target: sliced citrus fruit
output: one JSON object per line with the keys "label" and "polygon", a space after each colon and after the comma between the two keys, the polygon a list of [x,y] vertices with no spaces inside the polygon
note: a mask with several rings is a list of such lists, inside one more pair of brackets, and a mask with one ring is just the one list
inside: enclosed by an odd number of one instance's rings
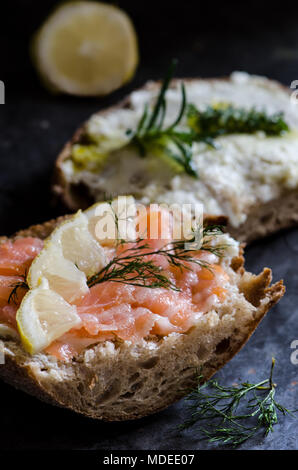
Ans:
{"label": "sliced citrus fruit", "polygon": [[33,262],[28,273],[27,280],[30,289],[35,288],[43,278],[47,279],[50,285],[50,288],[59,293],[66,300],[70,302],[83,295],[88,292],[85,274],[76,267],[76,265],[63,257],[61,248],[57,247],[54,243],[46,242],[43,249]]}
{"label": "sliced citrus fruit", "polygon": [[50,289],[48,281],[44,278],[39,286],[29,291],[25,296],[17,313],[16,319],[18,328],[22,342],[25,348],[30,354],[34,354],[44,349],[55,340],[71,329],[80,325],[81,321],[76,311],[76,307],[69,304],[58,294]]}
{"label": "sliced citrus fruit", "polygon": [[127,14],[117,7],[99,2],[85,1],[67,2],[58,7],[45,22],[35,36],[32,46],[33,57],[38,70],[45,81],[51,88],[74,95],[104,95],[118,88],[132,77],[138,62],[138,51],[136,35],[133,25]]}
{"label": "sliced citrus fruit", "polygon": [[68,221],[61,224],[52,234],[49,240],[54,244],[61,246],[63,257],[75,264],[77,268],[88,276],[92,275],[106,264],[106,259],[104,249],[94,238],[91,234],[88,227],[89,219],[86,214],[80,211]]}
{"label": "sliced citrus fruit", "polygon": [[46,278],[52,290],[58,293],[70,303],[88,292],[87,279],[86,275],[90,276],[96,272],[106,264],[104,250],[98,242],[91,235],[88,228],[88,218],[80,210],[77,214],[65,222],[59,225],[45,242],[44,247],[32,263],[28,273],[27,281],[30,288],[36,288],[42,278]]}

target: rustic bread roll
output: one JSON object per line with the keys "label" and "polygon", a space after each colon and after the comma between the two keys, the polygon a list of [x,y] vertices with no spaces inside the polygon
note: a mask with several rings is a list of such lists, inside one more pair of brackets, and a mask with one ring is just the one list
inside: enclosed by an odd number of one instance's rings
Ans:
{"label": "rustic bread roll", "polygon": [[[245,271],[243,266],[244,260],[241,247],[238,256],[233,256],[225,267],[231,279],[231,286],[224,301],[198,319],[196,324],[185,334],[174,333],[163,337],[151,336],[136,344],[125,341],[106,341],[85,349],[80,355],[69,362],[61,362],[54,357],[42,352],[32,356],[26,352],[17,340],[4,339],[5,364],[0,366],[0,376],[7,382],[49,403],[74,410],[90,417],[110,421],[136,419],[161,410],[186,394],[188,389],[196,383],[196,377],[199,369],[206,381],[236,354],[246,342],[266,313],[283,295],[285,290],[282,281],[271,285],[271,270],[266,268],[257,276]],[[19,232],[15,237],[33,236],[45,239],[64,218],[60,218]],[[4,243],[8,239],[2,236],[0,243]]]}
{"label": "rustic bread roll", "polygon": [[[253,76],[235,71],[228,79],[185,79],[185,84],[188,102],[193,103],[202,111],[206,106],[224,102],[246,109],[256,108],[270,114],[284,112],[284,119],[291,130],[282,137],[269,137],[259,133],[226,135],[215,139],[219,145],[217,150],[195,143],[193,160],[199,175],[198,180],[184,173],[177,174],[163,161],[147,157],[141,159],[136,151],[126,150],[113,151],[113,156],[99,169],[90,171],[86,168],[74,165],[72,156],[75,146],[86,144],[86,137],[96,142],[121,140],[128,128],[135,129],[146,102],[154,102],[160,88],[160,82],[149,82],[142,88],[134,92],[118,105],[93,115],[86,123],[79,128],[71,140],[65,145],[56,162],[53,190],[69,209],[74,210],[88,206],[91,202],[105,199],[106,195],[115,197],[119,194],[132,194],[143,203],[155,202],[162,203],[191,203],[202,202],[206,213],[217,215],[226,215],[229,219],[229,232],[246,242],[296,224],[298,219],[298,107],[291,102],[288,90],[278,83],[263,77]],[[176,116],[181,102],[180,80],[173,80],[166,96],[168,104],[165,123],[171,123]]]}

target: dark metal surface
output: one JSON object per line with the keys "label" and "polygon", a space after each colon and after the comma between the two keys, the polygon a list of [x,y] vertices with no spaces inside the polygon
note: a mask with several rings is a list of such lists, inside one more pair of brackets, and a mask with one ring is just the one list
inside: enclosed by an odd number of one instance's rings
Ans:
{"label": "dark metal surface", "polygon": [[[102,99],[81,99],[64,96],[51,96],[40,86],[28,57],[28,39],[54,2],[44,1],[39,5],[32,0],[13,2],[3,15],[5,25],[0,32],[2,46],[0,76],[6,86],[6,104],[0,107],[0,233],[9,235],[18,229],[59,215],[64,210],[51,205],[50,181],[53,164],[57,153],[79,124],[93,112],[115,102],[147,79],[161,77],[173,56],[180,58],[177,76],[211,76],[227,74],[236,69],[264,75],[277,79],[289,86],[292,80],[298,79],[298,26],[294,6],[272,14],[272,10],[252,2],[248,10],[237,11],[235,6],[209,7],[200,3],[184,2],[183,8],[161,2],[150,2],[149,14],[144,13],[144,2],[118,2],[132,15],[140,37],[141,63],[133,82],[109,97]],[[175,429],[185,416],[185,405],[183,401],[154,416],[134,422],[109,424],[89,420],[62,409],[50,407],[2,383],[0,387],[1,402],[0,448],[36,449],[41,448],[62,449],[189,449],[212,448],[211,444],[199,442],[195,428],[180,436]],[[276,281],[283,277],[288,291],[280,303],[270,312],[247,345],[217,376],[224,382],[230,384],[240,379],[253,380],[268,376],[272,354],[277,360],[275,379],[279,385],[277,395],[281,403],[290,408],[298,408],[298,366],[291,363],[291,342],[298,338],[297,316],[298,312],[298,229],[293,229],[255,244],[247,249],[247,268],[257,273],[264,265],[272,267]],[[261,436],[244,444],[243,449],[298,449],[297,423],[293,418],[281,418],[274,432],[265,439]]]}

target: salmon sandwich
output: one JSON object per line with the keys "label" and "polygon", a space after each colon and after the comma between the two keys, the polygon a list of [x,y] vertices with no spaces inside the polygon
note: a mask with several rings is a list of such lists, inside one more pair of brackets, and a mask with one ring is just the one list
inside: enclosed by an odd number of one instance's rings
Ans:
{"label": "salmon sandwich", "polygon": [[[244,270],[241,244],[221,229],[222,218],[204,217],[204,224],[192,225],[190,231],[178,238],[172,227],[182,222],[176,220],[172,210],[156,205],[143,208],[130,195],[113,201],[98,203],[84,211],[23,230],[12,238],[0,238],[0,334],[4,348],[4,364],[0,366],[0,376],[9,383],[49,403],[68,408],[93,418],[111,421],[136,419],[162,409],[182,397],[196,382],[199,371],[206,381],[239,351],[248,339],[268,310],[282,297],[284,290],[282,280],[271,286],[271,271],[267,267],[257,276]],[[123,216],[123,206],[130,208]]]}
{"label": "salmon sandwich", "polygon": [[228,216],[229,222],[229,232],[239,240],[247,242],[298,223],[298,109],[294,94],[292,100],[288,90],[275,81],[241,72],[235,72],[225,79],[198,79],[170,80],[171,72],[162,85],[158,82],[149,82],[142,88],[133,92],[120,104],[92,115],[85,124],[81,126],[60,154],[56,164],[54,191],[72,211],[104,199],[106,194],[115,197],[121,194],[131,194],[144,204],[154,202],[171,204],[175,202],[195,204],[200,201],[208,214]]}

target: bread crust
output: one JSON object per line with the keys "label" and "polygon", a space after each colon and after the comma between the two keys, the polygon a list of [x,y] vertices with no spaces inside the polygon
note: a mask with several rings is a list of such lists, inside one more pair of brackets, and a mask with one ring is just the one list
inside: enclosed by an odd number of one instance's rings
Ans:
{"label": "bread crust", "polygon": [[[271,234],[278,230],[290,227],[297,224],[298,220],[298,192],[297,189],[285,192],[278,198],[269,202],[255,206],[247,215],[247,220],[239,227],[235,228],[232,224],[228,224],[228,231],[239,240],[247,243]],[[87,122],[84,122],[77,130],[74,134],[71,140],[66,143],[59,155],[55,163],[52,188],[55,195],[64,205],[71,210],[75,210],[87,208],[93,201],[88,194],[87,188],[71,185],[65,178],[62,168],[63,163],[71,154],[72,145],[79,142],[84,133]],[[129,95],[115,105],[100,111],[95,114],[103,116],[111,112],[122,108],[129,107],[130,103],[130,95]],[[198,78],[174,79],[171,83],[172,87],[182,80],[187,83],[198,80],[210,82],[229,81],[230,77],[221,77],[208,79]],[[136,91],[157,89],[160,85],[162,81],[150,81]],[[290,95],[288,88],[273,79],[268,82],[287,92]]]}
{"label": "bread crust", "polygon": [[[156,412],[168,406],[186,394],[189,389],[195,385],[199,369],[206,380],[227,363],[245,344],[269,309],[283,296],[285,289],[282,280],[271,286],[271,270],[267,267],[257,276],[245,271],[244,267],[243,248],[232,261],[231,266],[239,289],[243,294],[238,300],[224,306],[221,312],[212,311],[204,316],[204,320],[196,325],[187,334],[173,334],[163,338],[151,337],[136,345],[119,341],[102,343],[88,348],[70,363],[63,363],[43,353],[33,356],[28,355],[17,342],[10,340],[4,341],[5,349],[5,364],[0,366],[0,377],[8,383],[48,403],[68,408],[90,417],[110,421],[116,421],[136,419]],[[14,235],[13,239],[26,236],[46,238],[58,224],[69,216],[65,216],[45,223],[33,226]],[[8,237],[0,237],[0,244],[8,240]],[[232,307],[234,314],[230,316]]]}
{"label": "bread crust", "polygon": [[286,191],[279,197],[261,205],[255,206],[247,215],[247,219],[240,227],[236,228],[228,223],[227,228],[230,234],[238,240],[248,243],[287,228],[298,225],[298,190],[293,190],[291,191]]}

